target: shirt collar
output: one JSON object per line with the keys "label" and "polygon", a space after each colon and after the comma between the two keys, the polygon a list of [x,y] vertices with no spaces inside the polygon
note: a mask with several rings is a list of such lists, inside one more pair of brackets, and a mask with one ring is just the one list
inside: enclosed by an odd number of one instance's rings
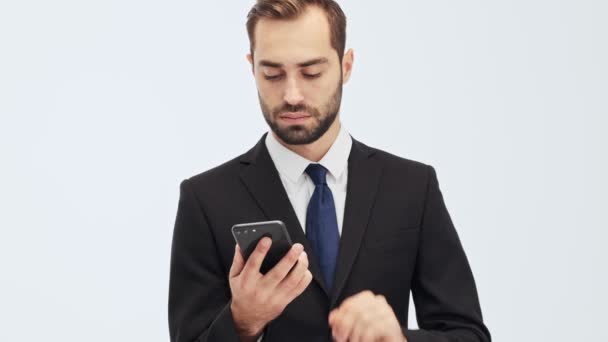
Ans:
{"label": "shirt collar", "polygon": [[[268,151],[279,173],[293,182],[298,182],[309,164],[314,163],[283,146],[270,131],[265,140]],[[323,166],[328,170],[331,175],[336,179],[340,178],[346,169],[348,164],[348,159],[352,145],[352,138],[341,125],[338,135],[336,139],[328,151],[318,163]]]}

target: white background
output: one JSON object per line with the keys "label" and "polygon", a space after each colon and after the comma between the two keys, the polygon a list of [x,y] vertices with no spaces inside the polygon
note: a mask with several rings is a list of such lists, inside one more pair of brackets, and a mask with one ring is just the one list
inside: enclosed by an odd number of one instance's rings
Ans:
{"label": "white background", "polygon": [[[0,2],[0,341],[168,341],[167,304],[169,255],[180,181],[223,162],[249,149],[267,129],[258,106],[256,91],[245,56],[249,47],[243,23],[252,1],[5,1]],[[474,270],[485,319],[496,341],[607,341],[606,317],[608,278],[607,269],[608,118],[608,2],[599,0],[441,1],[341,1],[349,19],[348,46],[356,49],[354,75],[344,91],[343,122],[353,136],[369,145],[436,166],[443,193]]]}

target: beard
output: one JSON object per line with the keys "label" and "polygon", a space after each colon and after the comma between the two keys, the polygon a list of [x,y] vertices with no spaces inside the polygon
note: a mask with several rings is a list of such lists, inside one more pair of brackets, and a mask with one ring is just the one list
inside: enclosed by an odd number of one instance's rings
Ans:
{"label": "beard", "polygon": [[[292,105],[285,103],[273,109],[271,109],[258,93],[261,108],[265,119],[272,131],[285,143],[291,145],[303,145],[312,143],[316,141],[325,134],[334,122],[339,112],[340,108],[342,93],[342,81],[341,79],[333,94],[323,106],[322,110],[305,104]],[[278,121],[280,115],[286,112],[304,112],[310,115],[313,122],[310,126],[297,124],[284,127],[279,126]]]}

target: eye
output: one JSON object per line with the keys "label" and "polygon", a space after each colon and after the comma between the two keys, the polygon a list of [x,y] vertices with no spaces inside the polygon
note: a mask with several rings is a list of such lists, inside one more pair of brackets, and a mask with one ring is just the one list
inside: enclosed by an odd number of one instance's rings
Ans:
{"label": "eye", "polygon": [[314,74],[310,74],[304,73],[303,76],[308,79],[315,79],[320,77],[321,75],[321,73]]}
{"label": "eye", "polygon": [[280,79],[284,75],[280,74],[276,74],[278,75],[264,75],[264,78],[269,81],[276,81]]}

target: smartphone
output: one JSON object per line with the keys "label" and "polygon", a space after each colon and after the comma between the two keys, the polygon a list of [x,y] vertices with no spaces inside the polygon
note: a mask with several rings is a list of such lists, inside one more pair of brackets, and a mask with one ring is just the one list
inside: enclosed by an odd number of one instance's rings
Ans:
{"label": "smartphone", "polygon": [[263,275],[276,265],[291,248],[292,242],[284,223],[278,220],[273,221],[255,222],[249,223],[237,224],[232,227],[232,233],[236,242],[240,248],[246,262],[254,250],[261,239],[266,236],[272,239],[272,244],[261,266],[260,271]]}

